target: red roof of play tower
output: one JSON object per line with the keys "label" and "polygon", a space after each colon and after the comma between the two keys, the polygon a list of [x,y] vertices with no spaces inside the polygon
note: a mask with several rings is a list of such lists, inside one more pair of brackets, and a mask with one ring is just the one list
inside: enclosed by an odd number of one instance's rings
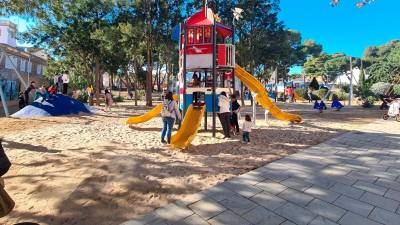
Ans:
{"label": "red roof of play tower", "polygon": [[[211,9],[207,8],[207,14],[206,12],[206,8],[203,8],[202,10],[196,13],[187,20],[187,25],[190,26],[212,26],[214,21],[214,14]],[[216,22],[216,28],[217,32],[225,38],[229,36],[233,33],[231,28],[226,26],[222,23]]]}

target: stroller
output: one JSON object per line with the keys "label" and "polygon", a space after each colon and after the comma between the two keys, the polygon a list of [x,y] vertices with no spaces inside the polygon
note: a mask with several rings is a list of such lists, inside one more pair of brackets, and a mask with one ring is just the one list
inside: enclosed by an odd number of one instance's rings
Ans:
{"label": "stroller", "polygon": [[399,100],[395,100],[390,104],[389,109],[387,113],[384,113],[383,118],[384,120],[388,120],[390,118],[396,118],[394,119],[398,122],[400,122],[400,102]]}

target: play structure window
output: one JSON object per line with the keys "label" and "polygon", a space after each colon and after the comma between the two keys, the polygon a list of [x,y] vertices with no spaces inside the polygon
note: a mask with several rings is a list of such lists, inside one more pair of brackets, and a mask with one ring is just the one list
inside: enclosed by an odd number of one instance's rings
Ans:
{"label": "play structure window", "polygon": [[202,44],[203,42],[203,29],[204,28],[201,27],[197,28],[196,33],[196,44]]}
{"label": "play structure window", "polygon": [[205,27],[204,30],[204,43],[211,43],[212,40],[211,39],[212,33],[211,35],[212,31],[211,33],[211,27]]}
{"label": "play structure window", "polygon": [[192,29],[188,29],[188,44],[194,44],[195,30],[196,29],[190,28]]}

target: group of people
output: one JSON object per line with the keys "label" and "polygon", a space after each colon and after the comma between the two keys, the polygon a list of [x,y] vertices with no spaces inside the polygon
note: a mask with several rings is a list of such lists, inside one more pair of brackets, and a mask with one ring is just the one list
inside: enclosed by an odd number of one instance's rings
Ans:
{"label": "group of people", "polygon": [[[223,130],[224,134],[224,138],[231,138],[230,134],[232,133],[235,135],[240,133],[239,122],[239,115],[241,107],[237,100],[236,95],[232,94],[230,100],[227,95],[224,91],[220,93],[218,104],[220,108],[219,117]],[[248,143],[250,142],[250,136],[251,128],[252,124],[250,115],[246,114],[245,116],[245,120],[242,127],[243,142]]]}
{"label": "group of people", "polygon": [[19,108],[21,109],[30,104],[30,94],[34,92],[34,96],[33,101],[38,100],[36,99],[42,98],[42,103],[46,100],[47,100],[52,96],[56,94],[57,94],[57,89],[55,85],[51,85],[47,87],[43,85],[39,88],[36,88],[36,82],[32,81],[25,91],[19,93]]}
{"label": "group of people", "polygon": [[[239,134],[240,130],[239,125],[239,114],[241,107],[237,100],[236,95],[231,95],[230,100],[227,96],[226,92],[221,92],[218,101],[218,105],[220,109],[218,114],[223,130],[224,138],[230,138],[232,132],[234,135]],[[179,107],[175,100],[173,98],[173,92],[168,92],[165,97],[161,114],[163,124],[163,128],[161,134],[161,142],[165,144],[171,142],[171,136],[173,127],[176,121],[182,121],[182,116],[180,112]],[[242,127],[243,140],[246,144],[250,142],[250,136],[251,128],[252,124],[250,115],[246,115],[245,120]]]}

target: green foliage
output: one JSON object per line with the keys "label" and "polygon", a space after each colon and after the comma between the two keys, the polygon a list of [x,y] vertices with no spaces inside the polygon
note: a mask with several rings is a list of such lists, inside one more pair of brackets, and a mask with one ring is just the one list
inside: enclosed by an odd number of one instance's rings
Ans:
{"label": "green foliage", "polygon": [[370,89],[371,92],[374,93],[375,96],[384,95],[388,92],[391,86],[389,83],[379,82],[374,84],[373,84]]}
{"label": "green foliage", "polygon": [[88,97],[89,99],[88,93],[85,91],[81,91],[79,95],[77,100],[83,103],[87,103],[88,101]]}
{"label": "green foliage", "polygon": [[326,93],[327,95],[328,90],[323,88],[322,88],[318,90],[317,94],[318,98],[322,100],[323,98],[324,100]]}
{"label": "green foliage", "polygon": [[119,102],[123,102],[124,100],[125,99],[121,96],[113,96],[113,101],[118,103]]}
{"label": "green foliage", "polygon": [[366,97],[363,101],[362,106],[365,108],[369,108],[373,107],[374,104],[376,100],[377,99],[373,96],[370,96]]}
{"label": "green foliage", "polygon": [[349,93],[345,92],[342,90],[339,91],[335,93],[338,98],[339,101],[345,101],[349,99]]}
{"label": "green foliage", "polygon": [[384,82],[393,83],[397,83],[400,78],[400,41],[396,40],[380,46],[374,46],[368,47],[364,53],[364,59],[368,66],[369,75],[368,80],[371,83]]}
{"label": "green foliage", "polygon": [[393,86],[393,94],[396,95],[400,96],[400,84],[397,84]]}
{"label": "green foliage", "polygon": [[297,88],[294,90],[296,94],[297,95],[303,98],[307,98],[309,96],[306,96],[306,89],[302,88]]}
{"label": "green foliage", "polygon": [[348,84],[344,85],[341,85],[340,88],[343,92],[349,93],[350,91],[350,85],[346,85]]}

